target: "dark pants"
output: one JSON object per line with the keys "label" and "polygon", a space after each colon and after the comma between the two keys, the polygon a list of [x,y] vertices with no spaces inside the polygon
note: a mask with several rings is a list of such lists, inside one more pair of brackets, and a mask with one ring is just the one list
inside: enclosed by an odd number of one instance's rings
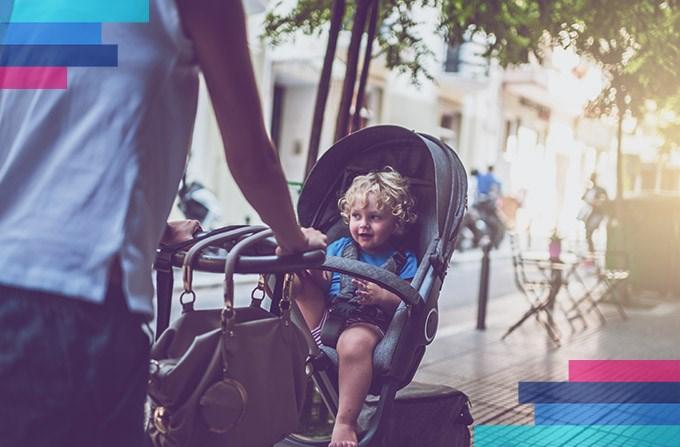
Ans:
{"label": "dark pants", "polygon": [[493,200],[488,200],[479,202],[475,205],[479,212],[480,216],[488,228],[488,234],[491,240],[493,247],[498,248],[504,237],[506,228],[505,225],[499,216],[495,201]]}
{"label": "dark pants", "polygon": [[52,294],[0,286],[0,445],[4,447],[95,447],[99,446],[134,447],[146,445],[143,425],[149,354],[149,339],[141,329],[142,317],[128,312],[121,290],[109,290],[103,306]]}
{"label": "dark pants", "polygon": [[597,212],[593,211],[585,222],[586,234],[586,239],[590,253],[595,252],[595,247],[593,239],[594,232],[598,229],[601,223],[604,219],[604,215]]}

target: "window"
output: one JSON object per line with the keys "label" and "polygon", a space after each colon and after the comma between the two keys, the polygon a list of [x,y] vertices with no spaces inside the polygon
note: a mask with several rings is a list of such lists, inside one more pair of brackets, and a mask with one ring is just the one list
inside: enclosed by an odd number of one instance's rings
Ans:
{"label": "window", "polygon": [[462,113],[458,111],[443,112],[440,117],[440,138],[447,144],[451,146],[455,149],[459,149],[460,143],[460,136],[462,125]]}

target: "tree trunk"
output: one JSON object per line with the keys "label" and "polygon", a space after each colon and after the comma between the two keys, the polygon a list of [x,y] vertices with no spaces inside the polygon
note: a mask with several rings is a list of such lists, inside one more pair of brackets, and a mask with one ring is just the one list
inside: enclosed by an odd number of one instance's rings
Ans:
{"label": "tree trunk", "polygon": [[345,10],[345,0],[334,0],[332,7],[330,27],[328,40],[321,74],[317,91],[315,106],[310,137],[305,172],[305,178],[308,176],[318,157],[320,140],[332,73],[332,68],[336,52],[338,36],[341,29]]}
{"label": "tree trunk", "polygon": [[372,57],[373,42],[375,37],[378,18],[378,14],[380,7],[380,0],[373,0],[371,6],[371,16],[369,20],[364,60],[360,77],[358,90],[355,100],[355,110],[352,125],[352,132],[359,130],[361,127],[361,113],[364,103],[366,88]]}
{"label": "tree trunk", "polygon": [[352,34],[347,56],[347,64],[340,105],[336,124],[335,141],[339,140],[348,134],[349,128],[349,114],[354,94],[354,89],[356,81],[361,39],[363,34],[370,4],[370,0],[357,0],[355,14],[352,29]]}
{"label": "tree trunk", "polygon": [[618,107],[617,126],[617,137],[616,160],[616,196],[614,205],[615,221],[620,223],[623,218],[623,172],[624,174],[623,165],[622,143],[623,135],[623,122],[625,113],[625,109],[622,107]]}
{"label": "tree trunk", "polygon": [[616,152],[617,156],[616,161],[616,191],[617,209],[619,206],[620,202],[623,198],[623,158],[622,149],[623,127],[623,123],[625,112],[623,108],[619,108],[617,120],[617,147]]}

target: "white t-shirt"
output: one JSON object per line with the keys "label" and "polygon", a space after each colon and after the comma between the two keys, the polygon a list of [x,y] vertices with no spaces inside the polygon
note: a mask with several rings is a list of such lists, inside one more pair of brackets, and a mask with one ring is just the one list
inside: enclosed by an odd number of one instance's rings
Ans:
{"label": "white t-shirt", "polygon": [[64,90],[0,90],[0,284],[55,293],[101,303],[105,296],[108,269],[114,257],[120,254],[124,276],[124,288],[131,311],[152,315],[152,295],[151,268],[156,248],[174,199],[190,145],[198,93],[198,70],[192,44],[183,34],[174,0],[150,0],[149,23],[107,23],[102,25],[102,44],[118,44],[118,67],[68,68],[68,88]]}

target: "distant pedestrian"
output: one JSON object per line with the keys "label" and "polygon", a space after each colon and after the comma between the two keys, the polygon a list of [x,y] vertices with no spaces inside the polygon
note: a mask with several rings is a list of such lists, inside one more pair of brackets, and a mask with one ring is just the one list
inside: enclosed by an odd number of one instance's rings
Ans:
{"label": "distant pedestrian", "polygon": [[597,174],[593,173],[590,177],[589,186],[582,197],[584,203],[579,213],[578,218],[584,222],[586,233],[586,238],[588,249],[591,253],[595,251],[593,237],[594,233],[599,227],[606,216],[603,207],[604,203],[608,200],[608,195],[606,190],[597,183]]}
{"label": "distant pedestrian", "polygon": [[502,192],[502,185],[499,179],[495,175],[493,165],[489,165],[486,173],[477,175],[477,189],[475,206],[479,213],[481,218],[487,226],[492,245],[497,249],[504,238],[506,228],[504,223],[499,214],[498,203],[501,198]]}
{"label": "distant pedestrian", "polygon": [[[482,235],[481,231],[478,228],[476,222],[479,216],[473,204],[477,196],[477,178],[479,175],[479,171],[475,168],[470,171],[468,178],[468,207],[463,219],[463,226],[468,230],[471,237],[470,243],[472,247],[477,247],[481,239]],[[462,233],[458,239],[458,248],[463,250],[465,237]]]}
{"label": "distant pedestrian", "polygon": [[495,170],[493,165],[489,165],[485,174],[478,173],[477,178],[477,201],[494,200],[500,198],[502,194],[502,184],[496,176],[494,172]]}
{"label": "distant pedestrian", "polygon": [[[149,340],[140,327],[153,313],[151,267],[162,231],[167,227],[166,241],[180,240],[198,228],[196,221],[165,227],[184,167],[196,112],[200,68],[203,72],[224,142],[225,155],[232,175],[247,199],[274,232],[281,252],[288,253],[326,247],[325,236],[316,230],[301,229],[297,223],[281,166],[266,132],[247,44],[244,13],[241,1],[189,0],[149,0],[149,23],[103,23],[102,40],[118,45],[117,67],[68,69],[68,88],[61,90],[0,90],[0,341],[0,446],[7,447],[137,447],[148,444],[143,431],[143,412],[149,368]],[[62,2],[77,11],[81,2]]]}

